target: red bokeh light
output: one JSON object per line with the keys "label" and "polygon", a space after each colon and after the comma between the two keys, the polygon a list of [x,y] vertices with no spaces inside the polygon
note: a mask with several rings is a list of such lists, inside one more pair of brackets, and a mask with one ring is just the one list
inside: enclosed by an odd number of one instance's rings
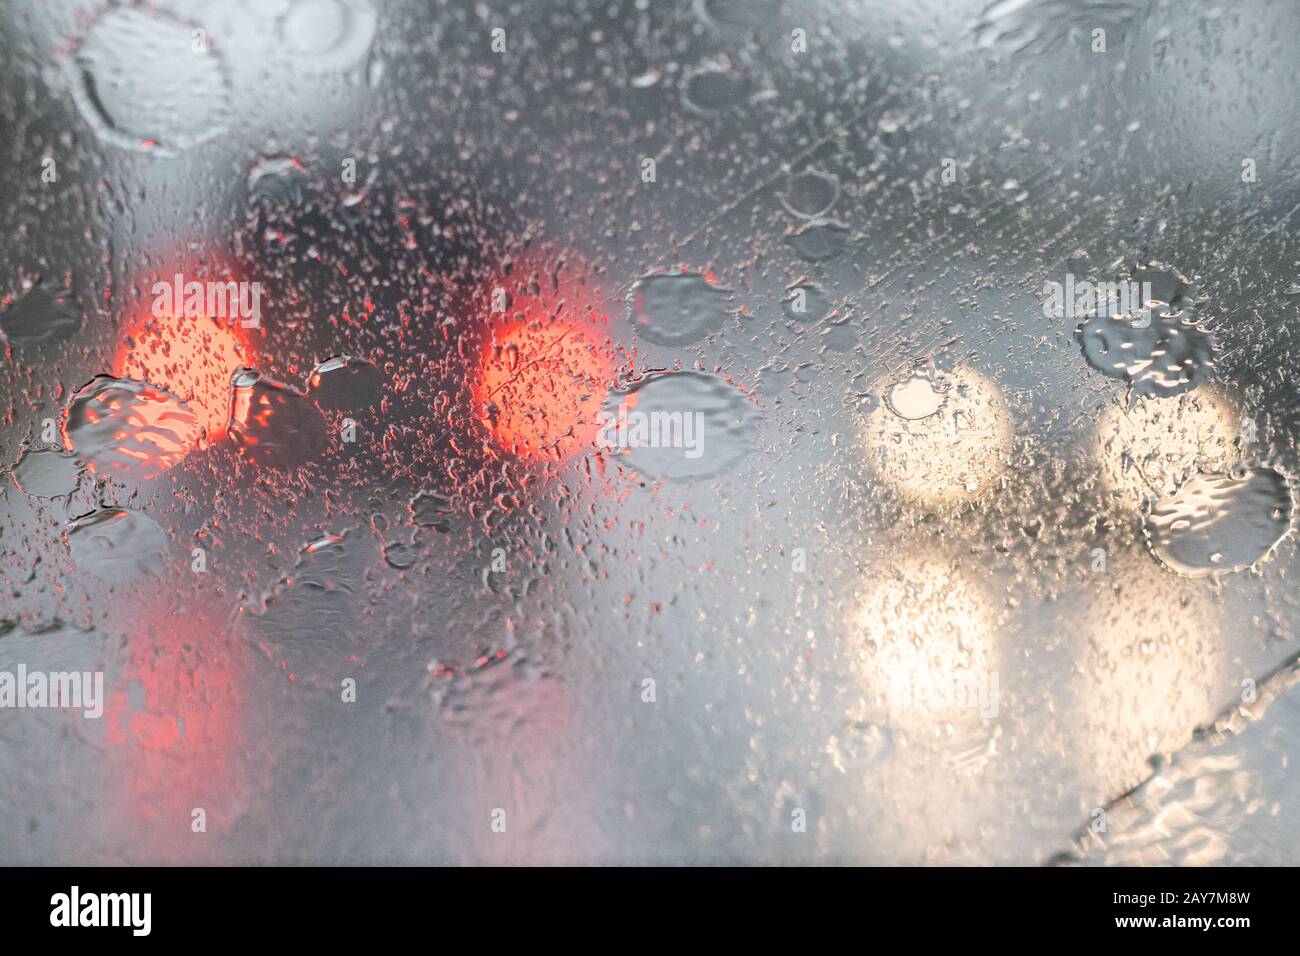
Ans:
{"label": "red bokeh light", "polygon": [[[180,398],[184,410],[195,419],[200,432],[210,443],[225,435],[230,413],[231,379],[238,368],[252,364],[251,335],[236,318],[208,316],[205,312],[186,314],[186,310],[160,306],[159,297],[154,297],[145,311],[129,325],[115,355],[112,372],[116,376],[144,382],[165,392],[174,407]],[[166,470],[182,460],[190,447],[160,455],[159,470]],[[185,280],[205,281],[188,272]],[[162,282],[174,281],[175,275],[163,275]],[[164,417],[168,410],[157,408]]]}
{"label": "red bokeh light", "polygon": [[615,366],[603,328],[608,322],[599,290],[577,276],[587,274],[574,266],[571,254],[564,270],[538,256],[527,262],[515,262],[509,274],[487,290],[487,301],[505,291],[510,298],[503,312],[498,310],[475,369],[473,394],[479,420],[500,447],[528,460],[564,459],[592,445],[600,426],[599,416]]}
{"label": "red bokeh light", "polygon": [[165,389],[188,403],[211,441],[224,434],[229,414],[231,376],[240,366],[249,364],[248,347],[239,327],[202,315],[196,316],[174,315],[169,311],[158,316],[148,315],[131,330],[119,349],[115,363],[115,374],[147,382]]}

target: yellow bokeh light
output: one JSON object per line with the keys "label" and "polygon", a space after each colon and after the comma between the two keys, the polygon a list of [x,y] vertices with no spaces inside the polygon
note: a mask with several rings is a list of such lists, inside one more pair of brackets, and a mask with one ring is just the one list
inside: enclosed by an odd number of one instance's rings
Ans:
{"label": "yellow bokeh light", "polygon": [[1166,574],[1139,553],[1117,557],[1086,598],[1086,612],[1074,616],[1085,625],[1076,668],[1075,697],[1077,752],[1084,777],[1095,785],[1097,799],[1114,798],[1149,775],[1148,759],[1155,754],[1174,751],[1189,742],[1194,728],[1212,719],[1229,691],[1219,639],[1219,609],[1208,592]]}
{"label": "yellow bokeh light", "polygon": [[[842,724],[826,744],[836,774],[828,780],[828,791],[854,808],[855,836],[863,854],[914,864],[976,862],[985,838],[1006,820],[997,796],[1007,788],[1006,768],[1000,760],[1003,700],[998,637],[1002,620],[986,587],[940,556],[910,552],[905,545],[885,552],[902,559],[876,561],[854,597],[849,625],[837,636],[837,654],[852,689],[844,704]],[[881,824],[902,815],[908,823],[900,828]]]}
{"label": "yellow bokeh light", "polygon": [[1172,398],[1139,398],[1131,409],[1118,402],[1105,410],[1097,425],[1096,443],[1104,486],[1134,499],[1161,498],[1173,493],[1185,478],[1198,471],[1219,472],[1227,470],[1239,457],[1236,441],[1241,429],[1238,415],[1229,399],[1214,390],[1204,388]]}
{"label": "yellow bokeh light", "polygon": [[999,389],[991,380],[966,368],[949,373],[933,371],[884,380],[873,391],[882,398],[869,416],[864,431],[865,456],[875,475],[908,501],[930,507],[953,506],[972,499],[987,491],[1006,468],[1012,440],[1011,416]]}
{"label": "yellow bokeh light", "polygon": [[1000,694],[994,616],[990,603],[968,579],[932,559],[910,558],[903,563],[880,569],[859,604],[851,640],[855,641],[863,695],[863,715],[913,734],[932,734],[951,724],[980,729],[998,716]]}

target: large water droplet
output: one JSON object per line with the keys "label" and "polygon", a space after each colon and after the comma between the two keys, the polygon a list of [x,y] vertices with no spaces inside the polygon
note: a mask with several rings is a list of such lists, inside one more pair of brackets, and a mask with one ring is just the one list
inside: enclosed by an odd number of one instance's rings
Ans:
{"label": "large water droplet", "polygon": [[116,7],[102,14],[92,25],[72,57],[76,72],[72,86],[74,99],[83,115],[101,138],[124,148],[180,151],[219,133],[227,119],[229,90],[226,67],[219,52],[208,47],[204,38],[196,40],[193,28],[167,15],[133,7]]}
{"label": "large water droplet", "polygon": [[1146,328],[1137,328],[1125,317],[1098,316],[1084,322],[1079,331],[1085,356],[1090,365],[1110,377],[1127,380],[1134,396],[1171,396],[1190,390],[1205,380],[1213,367],[1214,338],[1208,331],[1183,320],[1156,316]]}
{"label": "large water droplet", "polygon": [[311,398],[323,408],[334,410],[359,410],[368,408],[380,399],[383,378],[378,368],[366,360],[348,356],[336,356],[316,366],[309,380]]}
{"label": "large water droplet", "polygon": [[228,434],[242,456],[260,465],[290,469],[300,466],[321,453],[329,442],[325,419],[306,393],[270,379],[255,370],[241,369],[232,382],[231,417]]}
{"label": "large water droplet", "polygon": [[167,539],[161,527],[149,517],[139,512],[115,508],[103,508],[70,522],[68,534],[69,546],[79,572],[88,572],[110,583],[120,583],[142,575],[157,575],[166,561]]}
{"label": "large water droplet", "polygon": [[1159,501],[1145,518],[1145,533],[1149,547],[1162,564],[1179,574],[1191,577],[1223,574],[1245,570],[1266,556],[1289,532],[1294,507],[1286,477],[1272,468],[1257,468],[1238,474],[1198,474],[1187,481],[1169,498]]}
{"label": "large water droplet", "polygon": [[383,551],[384,560],[391,567],[398,570],[403,570],[412,566],[418,558],[418,551],[411,543],[402,541],[394,541],[385,545]]}
{"label": "large water droplet", "polygon": [[1118,311],[1115,302],[1097,303],[1102,307],[1080,324],[1077,333],[1088,363],[1107,376],[1128,381],[1133,399],[1143,395],[1171,396],[1197,387],[1213,370],[1215,342],[1211,334],[1197,324],[1192,313],[1192,296],[1189,281],[1174,270],[1153,266],[1134,270],[1125,284],[1138,289],[1147,287],[1148,296],[1142,303],[1130,303],[1127,311]]}
{"label": "large water droplet", "polygon": [[75,457],[57,450],[36,448],[26,450],[14,468],[12,474],[19,489],[33,497],[50,499],[69,495],[76,489],[82,469]]}
{"label": "large water droplet", "polygon": [[67,447],[94,472],[141,478],[154,477],[178,463],[196,445],[203,432],[200,422],[187,404],[169,393],[143,382],[106,376],[98,376],[76,393],[65,414],[64,431]]}
{"label": "large water droplet", "polygon": [[612,390],[605,404],[606,423],[598,441],[622,462],[651,477],[673,480],[691,480],[719,475],[727,471],[755,447],[758,411],[746,396],[719,376],[698,372],[652,373],[624,390]]}
{"label": "large water droplet", "polygon": [[646,275],[634,285],[631,301],[630,321],[639,334],[652,343],[673,346],[684,345],[695,341],[719,327],[726,318],[730,293],[708,281],[702,274],[686,272],[670,272]]}
{"label": "large water droplet", "polygon": [[289,48],[296,54],[295,65],[309,71],[318,72],[346,70],[361,63],[374,39],[377,21],[375,10],[366,0],[295,0],[280,21],[280,33]]}

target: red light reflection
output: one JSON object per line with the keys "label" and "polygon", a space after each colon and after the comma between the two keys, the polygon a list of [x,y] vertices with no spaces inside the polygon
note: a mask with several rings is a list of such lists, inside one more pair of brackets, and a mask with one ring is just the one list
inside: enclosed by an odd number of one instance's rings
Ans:
{"label": "red light reflection", "polygon": [[531,460],[566,458],[593,444],[599,430],[599,416],[615,366],[601,327],[608,324],[599,290],[577,277],[586,272],[573,264],[571,254],[564,270],[538,256],[527,262],[514,262],[509,275],[499,277],[498,284],[487,290],[489,298],[508,292],[510,299],[494,318],[491,337],[484,345],[475,371],[473,395],[480,422],[500,447]]}
{"label": "red light reflection", "polygon": [[211,442],[225,434],[229,411],[231,377],[241,365],[252,365],[247,333],[236,322],[211,318],[203,314],[191,316],[164,310],[160,315],[147,315],[131,328],[118,351],[115,361],[115,374],[140,380],[165,389],[184,400],[194,412]]}

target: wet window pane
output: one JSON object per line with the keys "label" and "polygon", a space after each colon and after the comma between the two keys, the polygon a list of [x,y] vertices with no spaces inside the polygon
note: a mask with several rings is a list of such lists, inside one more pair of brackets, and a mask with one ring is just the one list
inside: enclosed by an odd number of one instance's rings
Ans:
{"label": "wet window pane", "polygon": [[186,0],[138,6],[11,0],[0,33],[0,217],[0,863],[1295,863],[1297,778],[1286,770],[1299,728],[1296,475],[1300,469],[1300,212],[1299,12],[1287,4],[1064,0],[616,0],[482,4],[404,0]]}

